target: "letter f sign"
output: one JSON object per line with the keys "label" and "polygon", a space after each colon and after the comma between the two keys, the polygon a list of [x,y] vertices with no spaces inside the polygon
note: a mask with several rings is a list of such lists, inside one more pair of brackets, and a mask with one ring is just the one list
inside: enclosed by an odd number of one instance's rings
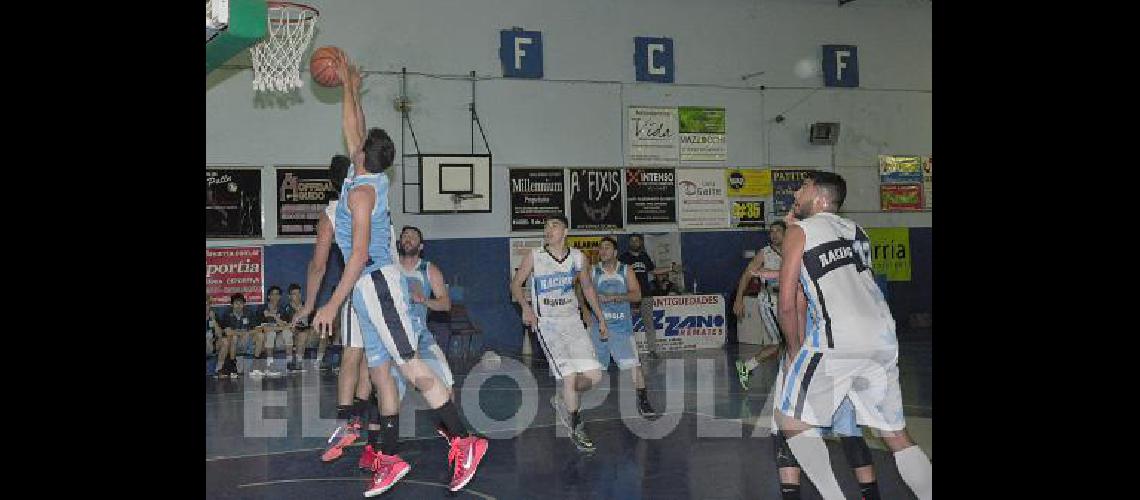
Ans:
{"label": "letter f sign", "polygon": [[823,45],[823,57],[822,57],[825,85],[829,87],[858,87],[859,81],[857,47],[846,45]]}
{"label": "letter f sign", "polygon": [[500,60],[503,71],[503,76],[517,78],[542,78],[543,74],[542,45],[541,31],[500,30],[500,46],[499,50]]}

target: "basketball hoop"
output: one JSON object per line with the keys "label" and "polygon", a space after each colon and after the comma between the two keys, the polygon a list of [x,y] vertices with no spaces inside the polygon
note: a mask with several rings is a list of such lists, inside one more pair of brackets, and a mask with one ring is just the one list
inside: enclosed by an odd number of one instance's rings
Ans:
{"label": "basketball hoop", "polygon": [[267,91],[288,92],[303,85],[299,71],[303,53],[311,41],[319,11],[312,7],[296,3],[268,1],[268,32],[266,37],[251,48],[254,75],[253,86],[256,91]]}

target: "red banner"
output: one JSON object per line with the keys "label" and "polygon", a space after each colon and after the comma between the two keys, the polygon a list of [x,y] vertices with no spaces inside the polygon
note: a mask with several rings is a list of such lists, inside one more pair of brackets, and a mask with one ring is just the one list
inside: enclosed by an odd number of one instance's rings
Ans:
{"label": "red banner", "polygon": [[262,246],[243,247],[206,248],[206,270],[207,292],[214,305],[228,305],[230,296],[235,293],[243,294],[248,304],[259,304],[264,302],[264,262]]}
{"label": "red banner", "polygon": [[881,185],[881,210],[886,212],[895,211],[919,211],[923,209],[923,184],[885,184]]}

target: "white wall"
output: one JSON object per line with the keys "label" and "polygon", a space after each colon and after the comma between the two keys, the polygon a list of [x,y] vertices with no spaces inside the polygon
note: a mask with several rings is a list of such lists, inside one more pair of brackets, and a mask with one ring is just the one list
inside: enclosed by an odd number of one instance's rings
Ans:
{"label": "white wall", "polygon": [[[477,74],[488,79],[477,82],[476,102],[494,157],[494,214],[418,216],[400,214],[401,192],[391,192],[396,224],[417,224],[434,238],[509,236],[507,166],[620,166],[623,162],[623,108],[632,105],[682,105],[725,106],[729,162],[718,166],[831,166],[832,148],[807,144],[807,124],[818,121],[840,121],[841,135],[834,160],[852,188],[846,205],[851,217],[868,226],[931,226],[931,214],[878,214],[877,154],[930,154],[932,149],[931,5],[924,0],[859,0],[839,8],[835,0],[580,0],[572,2],[545,0],[397,0],[377,1],[313,0],[321,16],[313,46],[334,45],[344,48],[367,71],[407,71],[439,75]],[[342,152],[340,91],[308,84],[288,100],[257,96],[252,89],[248,55],[242,54],[206,77],[207,164],[216,165],[326,164],[332,154]],[[414,104],[411,116],[423,152],[467,153],[470,149],[470,81],[414,76],[408,79],[408,93]],[[499,31],[514,26],[543,32],[544,80],[504,80],[498,59]],[[819,89],[822,77],[798,78],[793,70],[798,60],[820,58],[820,45],[830,43],[858,45],[861,89]],[[666,35],[675,41],[676,84],[634,84],[633,37]],[[369,126],[385,126],[398,142],[401,120],[392,103],[399,94],[399,78],[385,73],[366,76],[363,103]],[[265,170],[265,231],[274,231],[272,170]],[[745,82],[741,76],[760,71],[766,72]],[[771,119],[781,113],[788,119],[778,125]]]}

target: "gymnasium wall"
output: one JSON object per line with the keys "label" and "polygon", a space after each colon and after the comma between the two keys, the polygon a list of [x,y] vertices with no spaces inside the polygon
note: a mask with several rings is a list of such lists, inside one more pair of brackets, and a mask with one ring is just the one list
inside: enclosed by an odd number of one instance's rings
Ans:
{"label": "gymnasium wall", "polygon": [[[913,267],[913,281],[892,283],[892,306],[901,322],[911,312],[930,311],[931,213],[879,213],[877,154],[932,154],[932,113],[931,4],[921,0],[859,0],[839,8],[835,0],[653,0],[541,0],[392,0],[381,2],[313,1],[322,14],[312,46],[335,45],[343,48],[368,71],[425,73],[433,76],[409,76],[406,86],[421,152],[470,153],[471,81],[447,76],[477,73],[475,99],[493,156],[493,213],[421,216],[401,213],[400,165],[396,164],[391,203],[396,224],[421,226],[429,240],[429,256],[440,264],[449,280],[464,284],[476,320],[487,332],[489,345],[517,350],[517,315],[508,300],[508,167],[562,167],[623,166],[623,110],[628,106],[710,106],[726,108],[728,162],[704,165],[719,167],[813,167],[836,170],[848,179],[850,191],[844,215],[868,227],[910,227]],[[243,53],[206,77],[206,164],[262,166],[265,239],[207,241],[207,246],[266,245],[266,285],[301,282],[313,240],[276,238],[272,165],[325,165],[332,154],[342,152],[340,91],[308,84],[288,98],[258,95],[252,90],[248,55]],[[735,230],[682,231],[682,253],[701,278],[701,290],[731,292],[744,261],[741,253],[767,239],[765,233]],[[516,26],[543,33],[544,77],[541,81],[504,79],[498,58],[499,31]],[[826,89],[818,75],[800,79],[794,70],[798,61],[819,59],[822,44],[858,45],[860,88]],[[389,74],[368,74],[362,101],[369,125],[386,127],[397,141],[397,155],[413,152],[410,135],[400,150],[400,116],[392,105],[399,93],[399,77]],[[633,37],[662,36],[674,39],[675,84],[634,83]],[[810,122],[840,121],[841,135],[836,147],[809,145],[806,135]],[[742,75],[764,72],[745,81]]]}

